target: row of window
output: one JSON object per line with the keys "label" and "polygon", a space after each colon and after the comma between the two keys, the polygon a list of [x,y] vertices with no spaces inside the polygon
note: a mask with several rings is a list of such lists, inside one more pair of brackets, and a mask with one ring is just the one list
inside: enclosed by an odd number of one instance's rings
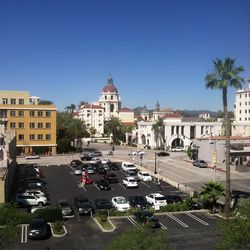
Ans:
{"label": "row of window", "polygon": [[[247,97],[247,93],[245,93],[245,97]],[[248,93],[249,98],[250,97],[250,93]],[[242,97],[241,93],[240,95],[240,99]]]}
{"label": "row of window", "polygon": [[[250,117],[247,118],[246,116],[244,120],[246,121],[250,121]],[[240,121],[243,119],[239,118],[239,122]]]}
{"label": "row of window", "polygon": [[[248,113],[250,113],[250,108],[249,110],[245,110],[245,114]],[[239,110],[240,115],[242,112],[242,110]]]}
{"label": "row of window", "polygon": [[[36,129],[36,128],[41,129],[45,128],[47,129],[51,129],[51,123],[36,123],[38,124],[31,122],[33,123],[29,123],[29,128]],[[11,129],[20,128],[25,128],[25,124],[22,122],[17,123],[13,122],[10,122],[10,127]],[[18,128],[17,126],[18,124]]]}
{"label": "row of window", "polygon": [[11,104],[15,105],[16,104],[23,105],[24,103],[24,99],[19,99],[11,98],[9,103],[9,99],[7,98],[2,98],[2,104]]}
{"label": "row of window", "polygon": [[[36,134],[30,134],[29,136],[29,140],[51,140],[51,134],[46,134],[45,136],[42,134],[34,135]],[[23,134],[19,134],[18,137],[19,142],[20,140],[24,140],[25,139],[25,135]]]}
{"label": "row of window", "polygon": [[[29,111],[30,117],[36,117],[34,116],[40,117],[44,117],[44,115],[47,117],[51,117],[51,111]],[[10,116],[15,117],[15,116],[24,117],[24,110],[15,111],[17,110],[11,110],[10,112]]]}
{"label": "row of window", "polygon": [[[247,102],[246,100],[245,105],[245,106],[248,105],[250,105],[250,101]],[[243,103],[239,102],[239,106],[243,105],[241,104]]]}

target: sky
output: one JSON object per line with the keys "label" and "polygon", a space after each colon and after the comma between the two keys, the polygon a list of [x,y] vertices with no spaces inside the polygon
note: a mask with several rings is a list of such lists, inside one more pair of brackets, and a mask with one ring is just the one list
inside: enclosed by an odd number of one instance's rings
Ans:
{"label": "sky", "polygon": [[[245,72],[240,75],[245,78],[250,76],[250,0],[112,0],[0,0],[0,90],[24,90],[29,91],[31,95],[38,96],[42,99],[51,100],[61,111],[72,103],[78,105],[82,100],[90,102],[98,101],[110,73],[121,97],[123,107],[134,108],[145,105],[149,108],[154,108],[158,100],[161,107],[180,109],[199,110],[204,109],[213,111],[222,110],[222,93],[218,90],[209,90],[205,88],[204,76],[213,69],[213,59],[231,57],[236,59],[236,65],[245,67]],[[228,95],[229,109],[233,110],[235,90],[230,88]],[[249,87],[245,83],[244,88]]]}

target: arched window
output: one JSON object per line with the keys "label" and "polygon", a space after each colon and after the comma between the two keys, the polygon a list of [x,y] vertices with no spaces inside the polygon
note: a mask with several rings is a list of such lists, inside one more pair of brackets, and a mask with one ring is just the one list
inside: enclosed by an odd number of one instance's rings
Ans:
{"label": "arched window", "polygon": [[105,100],[107,100],[107,96],[105,94]]}
{"label": "arched window", "polygon": [[114,112],[114,104],[111,104],[110,107],[110,112]]}

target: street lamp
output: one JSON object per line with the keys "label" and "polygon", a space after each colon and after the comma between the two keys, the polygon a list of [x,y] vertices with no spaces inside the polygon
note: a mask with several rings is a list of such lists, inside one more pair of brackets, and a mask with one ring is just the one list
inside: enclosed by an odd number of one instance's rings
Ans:
{"label": "street lamp", "polygon": [[155,151],[155,167],[154,174],[157,174],[157,153]]}

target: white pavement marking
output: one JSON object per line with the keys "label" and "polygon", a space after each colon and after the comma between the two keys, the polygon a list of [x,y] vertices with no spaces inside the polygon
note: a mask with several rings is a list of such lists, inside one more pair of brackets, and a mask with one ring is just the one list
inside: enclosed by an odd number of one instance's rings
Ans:
{"label": "white pavement marking", "polygon": [[206,222],[196,216],[189,212],[185,212],[186,215],[190,216],[190,217],[204,225],[208,226],[210,224]]}
{"label": "white pavement marking", "polygon": [[84,189],[85,192],[87,192],[86,187],[85,189],[84,185],[82,185],[79,181],[78,186],[78,187]]}
{"label": "white pavement marking", "polygon": [[26,224],[22,224],[21,227],[21,243],[27,243],[27,237],[28,229],[28,225]]}
{"label": "white pavement marking", "polygon": [[149,188],[153,188],[147,184],[143,182],[140,183],[142,184],[148,187]]}
{"label": "white pavement marking", "polygon": [[93,185],[97,188],[96,189],[100,191],[100,188],[97,187],[97,184],[94,183]]}
{"label": "white pavement marking", "polygon": [[162,229],[166,230],[168,228],[166,226],[161,223],[160,224]]}
{"label": "white pavement marking", "polygon": [[117,183],[125,190],[126,190],[126,186],[125,188],[121,183]]}
{"label": "white pavement marking", "polygon": [[142,227],[131,217],[127,217],[128,220],[135,226],[141,229]]}
{"label": "white pavement marking", "polygon": [[189,227],[188,225],[183,222],[173,215],[171,214],[167,214],[168,218],[169,217],[178,223],[182,226],[186,228]]}

